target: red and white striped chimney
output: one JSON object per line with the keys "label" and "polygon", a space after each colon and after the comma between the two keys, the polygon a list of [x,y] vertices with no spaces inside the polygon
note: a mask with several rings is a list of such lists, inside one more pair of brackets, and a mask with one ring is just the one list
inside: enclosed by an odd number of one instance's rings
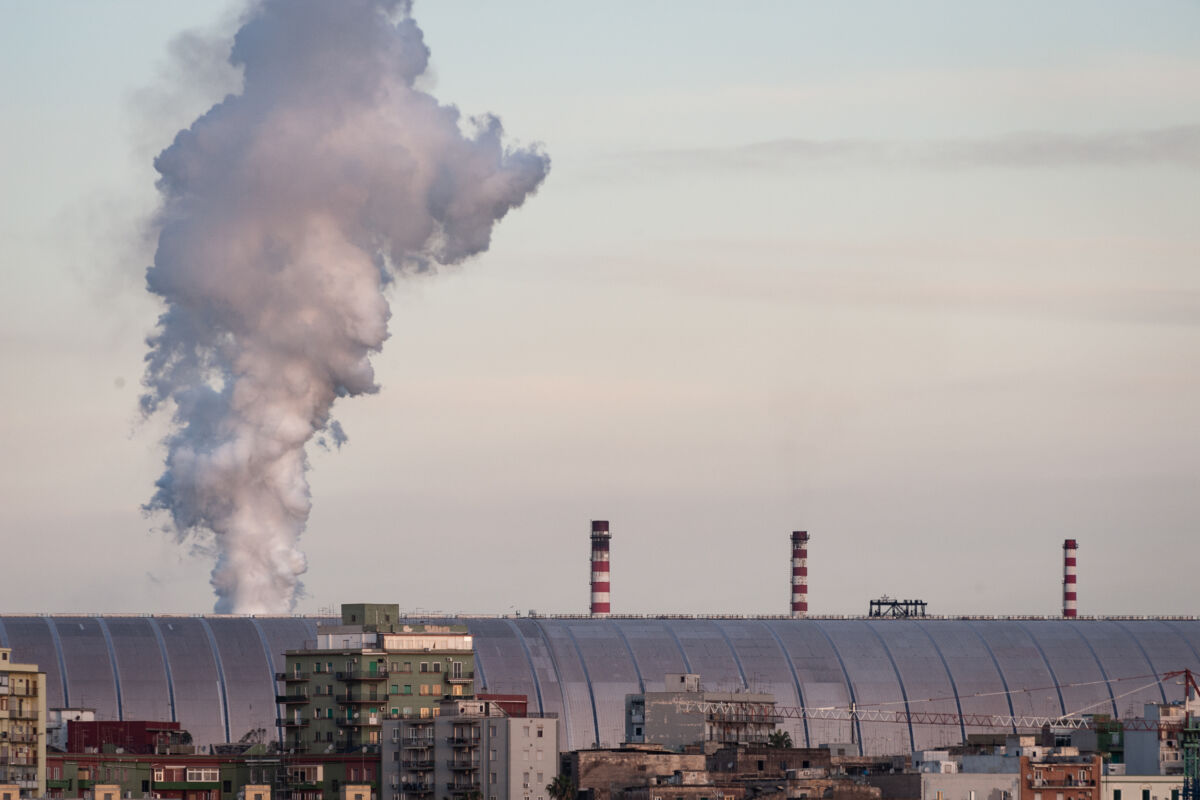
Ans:
{"label": "red and white striped chimney", "polygon": [[610,542],[609,523],[605,520],[593,520],[591,524],[591,599],[590,612],[592,616],[607,616],[610,612]]}
{"label": "red and white striped chimney", "polygon": [[1062,614],[1064,618],[1077,618],[1077,578],[1076,574],[1077,560],[1077,543],[1075,539],[1066,539],[1063,544],[1064,556],[1063,599],[1063,610]]}
{"label": "red and white striped chimney", "polygon": [[809,540],[809,535],[804,531],[796,531],[791,534],[792,553],[791,604],[791,617],[798,618],[806,616],[808,608],[807,597],[807,547]]}

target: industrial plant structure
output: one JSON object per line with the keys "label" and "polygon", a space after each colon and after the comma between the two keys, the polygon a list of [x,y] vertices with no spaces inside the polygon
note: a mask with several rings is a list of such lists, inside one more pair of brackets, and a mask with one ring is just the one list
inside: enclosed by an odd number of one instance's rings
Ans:
{"label": "industrial plant structure", "polygon": [[[1085,713],[1135,717],[1145,704],[1176,699],[1162,683],[1165,672],[1200,669],[1200,618],[1077,618],[1075,603],[1075,540],[1065,542],[1063,617],[807,617],[808,533],[799,530],[789,538],[791,600],[785,615],[757,617],[614,616],[611,612],[609,523],[597,519],[589,531],[589,614],[572,616],[404,617],[396,605],[344,605],[348,617],[134,616],[0,615],[0,647],[45,671],[45,708],[92,708],[97,719],[178,721],[201,746],[265,734],[298,750],[315,745],[313,716],[296,711],[319,695],[296,688],[317,674],[317,660],[333,677],[321,685],[324,716],[336,727],[353,728],[358,746],[376,744],[384,718],[417,716],[418,705],[431,713],[436,696],[420,703],[420,659],[377,655],[366,660],[373,691],[351,690],[337,675],[368,647],[346,628],[328,627],[318,648],[318,626],[351,624],[380,631],[453,631],[474,653],[461,652],[462,681],[476,694],[524,696],[530,715],[558,716],[562,750],[619,745],[625,738],[625,696],[665,691],[663,675],[697,675],[705,691],[771,695],[780,706],[821,711],[780,722],[799,747],[841,743],[864,755],[904,753],[962,742],[970,732],[999,732],[971,724],[986,717],[1054,717]],[[336,749],[339,737],[326,730],[321,745]]]}
{"label": "industrial plant structure", "polygon": [[[1177,693],[1152,677],[1176,669],[1200,670],[1200,619],[804,618],[478,617],[415,621],[467,625],[475,648],[475,692],[526,695],[530,712],[559,714],[563,750],[619,743],[624,737],[625,694],[662,691],[666,673],[698,673],[707,690],[769,692],[781,706],[882,708],[901,711],[1007,715],[1057,715],[1081,710],[1124,716],[1142,711],[1143,703],[1175,700]],[[276,732],[276,719],[288,716],[277,703],[276,673],[285,671],[284,653],[317,638],[317,623],[340,623],[336,618],[198,616],[52,616],[0,616],[0,646],[46,672],[46,707],[94,707],[97,718],[177,720],[202,744],[235,741],[256,728]],[[974,728],[860,721],[800,720],[786,723],[797,745],[848,742],[867,754],[927,749],[959,741]]]}

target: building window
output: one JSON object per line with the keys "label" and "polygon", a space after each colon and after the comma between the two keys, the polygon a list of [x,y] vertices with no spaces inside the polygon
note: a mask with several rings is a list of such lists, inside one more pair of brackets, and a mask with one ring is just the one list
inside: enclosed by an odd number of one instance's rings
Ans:
{"label": "building window", "polygon": [[434,673],[441,673],[441,662],[433,662],[432,666]]}
{"label": "building window", "polygon": [[1142,800],[1150,800],[1150,789],[1143,789],[1141,793],[1142,795]]}
{"label": "building window", "polygon": [[1121,800],[1121,789],[1114,789],[1113,794],[1113,800]]}
{"label": "building window", "polygon": [[539,726],[538,728],[537,726],[536,734],[537,738],[543,738],[544,732],[543,727]]}
{"label": "building window", "polygon": [[420,666],[419,669],[421,673],[427,673],[429,670],[429,666],[428,662],[420,662]]}
{"label": "building window", "polygon": [[404,685],[403,690],[403,695],[412,695],[412,685]]}
{"label": "building window", "polygon": [[216,782],[220,780],[219,775],[219,770],[212,768],[187,768],[186,773],[186,782]]}

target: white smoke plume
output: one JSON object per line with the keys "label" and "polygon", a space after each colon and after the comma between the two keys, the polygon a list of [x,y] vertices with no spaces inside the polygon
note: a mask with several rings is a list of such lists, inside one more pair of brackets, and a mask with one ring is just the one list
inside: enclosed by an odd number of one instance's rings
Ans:
{"label": "white smoke plume", "polygon": [[174,420],[162,476],[147,510],[169,512],[169,530],[216,553],[211,580],[222,613],[281,613],[295,608],[307,562],[298,544],[310,511],[306,444],[315,437],[345,440],[330,411],[336,398],[378,391],[370,359],[388,337],[389,306],[383,290],[394,277],[456,263],[487,249],[494,224],[533,193],[548,173],[549,160],[539,149],[506,147],[496,117],[469,120],[413,86],[427,67],[429,52],[404,0],[264,0],[252,6],[234,40],[229,60],[244,73],[244,90],[228,96],[183,130],[155,161],[162,204],[157,219],[158,245],[146,284],[167,306],[148,342],[143,413],[169,408]]}

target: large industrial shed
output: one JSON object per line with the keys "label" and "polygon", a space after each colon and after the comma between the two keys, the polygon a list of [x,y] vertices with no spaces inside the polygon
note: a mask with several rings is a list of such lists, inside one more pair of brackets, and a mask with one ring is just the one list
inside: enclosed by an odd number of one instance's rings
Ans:
{"label": "large industrial shed", "polygon": [[[476,691],[527,694],[531,710],[559,715],[566,749],[614,745],[622,741],[624,697],[627,693],[662,690],[664,673],[698,672],[706,689],[772,692],[780,705],[947,712],[954,714],[1043,715],[1089,712],[1127,716],[1141,712],[1142,703],[1178,699],[1182,688],[1154,679],[1169,670],[1200,669],[1200,620],[1152,618],[1060,619],[698,618],[610,617],[462,618],[476,639]],[[51,616],[0,616],[0,646],[12,647],[15,661],[38,663],[48,676],[47,707],[94,708],[100,718],[178,720],[200,745],[235,740],[256,728],[275,734],[275,672],[283,669],[282,653],[315,638],[319,618],[200,616]],[[847,721],[786,720],[797,745],[855,741],[865,754],[905,752],[959,741],[972,727],[859,721],[853,733]]]}

